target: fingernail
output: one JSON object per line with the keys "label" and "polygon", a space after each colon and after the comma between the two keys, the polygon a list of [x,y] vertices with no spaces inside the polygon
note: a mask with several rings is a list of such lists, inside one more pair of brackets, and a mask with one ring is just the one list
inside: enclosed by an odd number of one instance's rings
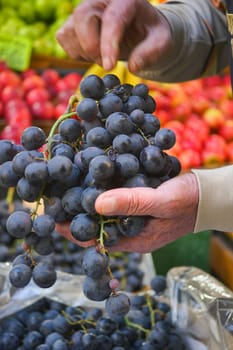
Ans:
{"label": "fingernail", "polygon": [[111,70],[113,68],[113,64],[110,58],[111,57],[106,56],[104,57],[103,58],[103,68],[107,71]]}
{"label": "fingernail", "polygon": [[108,197],[103,199],[102,199],[99,205],[99,210],[98,210],[100,214],[108,215],[113,213],[117,208],[117,203],[115,199],[113,198]]}
{"label": "fingernail", "polygon": [[135,58],[134,56],[134,60],[130,63],[130,66],[131,70],[136,72],[142,69],[144,65],[143,59],[140,57]]}

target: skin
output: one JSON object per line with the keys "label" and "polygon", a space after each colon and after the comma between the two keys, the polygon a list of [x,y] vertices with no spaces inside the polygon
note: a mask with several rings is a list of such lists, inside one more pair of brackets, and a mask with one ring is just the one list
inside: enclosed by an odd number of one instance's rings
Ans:
{"label": "skin", "polygon": [[107,71],[113,69],[119,59],[127,61],[129,70],[134,73],[153,64],[159,63],[163,59],[164,55],[169,55],[169,51],[172,47],[172,37],[169,24],[165,18],[146,0],[129,0],[125,1],[113,0],[86,0],[75,8],[74,12],[57,32],[56,37],[59,43],[71,58],[81,60],[98,63]]}
{"label": "skin", "polygon": [[[122,238],[118,244],[108,249],[111,251],[139,252],[144,253],[151,252],[189,233],[193,232],[197,215],[198,201],[198,186],[195,175],[190,173],[186,173],[165,182],[156,189],[148,188],[132,188],[128,189],[124,188],[109,190],[102,194],[97,198],[95,206],[98,213],[106,216],[123,215],[144,215],[149,217],[143,230],[138,236],[131,238]],[[57,230],[67,238],[82,246],[87,246],[95,244],[92,241],[86,243],[75,241],[72,237],[69,230],[69,223],[57,226]]]}

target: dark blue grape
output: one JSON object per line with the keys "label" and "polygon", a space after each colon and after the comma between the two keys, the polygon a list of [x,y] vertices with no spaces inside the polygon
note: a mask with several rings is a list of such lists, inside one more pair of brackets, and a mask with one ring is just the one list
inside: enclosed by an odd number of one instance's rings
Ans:
{"label": "dark blue grape", "polygon": [[119,176],[125,178],[129,178],[137,174],[140,168],[140,164],[138,158],[132,154],[128,153],[123,153],[125,154],[119,154],[116,159],[116,171]]}
{"label": "dark blue grape", "polygon": [[167,159],[164,153],[158,147],[151,145],[149,145],[142,150],[140,154],[140,161],[144,168],[146,173],[149,175],[156,175],[160,174],[167,165]]}
{"label": "dark blue grape", "polygon": [[105,91],[105,87],[104,83],[102,79],[96,75],[92,74],[93,75],[89,75],[83,79],[80,83],[80,90],[81,94],[85,97],[94,98],[92,99],[98,100],[104,96]]}
{"label": "dark blue grape", "polygon": [[149,92],[149,89],[147,85],[143,83],[140,83],[136,84],[133,88],[131,93],[133,94],[131,95],[141,96],[139,97],[146,98]]}
{"label": "dark blue grape", "polygon": [[145,113],[153,113],[156,109],[156,102],[152,96],[150,95],[149,95],[145,97]]}
{"label": "dark blue grape", "polygon": [[21,143],[27,151],[28,150],[36,150],[43,146],[45,144],[46,140],[46,135],[44,131],[40,128],[36,126],[30,126],[24,130],[21,136]]}
{"label": "dark blue grape", "polygon": [[78,115],[82,120],[87,121],[91,121],[95,119],[96,119],[98,112],[98,108],[95,100],[91,98],[83,98],[78,104],[76,110]]}
{"label": "dark blue grape", "polygon": [[87,171],[89,166],[90,161],[94,158],[99,155],[104,155],[104,150],[98,147],[92,146],[90,146],[85,149],[78,152],[76,154],[74,158],[74,163],[79,167],[81,171]]}
{"label": "dark blue grape", "polygon": [[160,128],[160,122],[158,118],[154,115],[149,113],[145,113],[144,116],[144,122],[140,125],[140,129],[143,131],[144,135],[149,136],[151,136],[155,134]]}
{"label": "dark blue grape", "polygon": [[101,148],[106,148],[110,146],[111,144],[112,139],[110,135],[107,130],[103,127],[95,127],[88,131],[88,132],[86,136],[86,141],[88,146],[93,146]]}
{"label": "dark blue grape", "polygon": [[92,187],[88,187],[82,191],[81,198],[81,205],[84,210],[85,211],[90,214],[96,214],[95,206],[95,202],[97,198],[100,194],[104,192],[104,190],[100,188]]}
{"label": "dark blue grape", "polygon": [[50,236],[48,237],[39,237],[39,239],[38,241],[34,243],[33,247],[36,252],[40,255],[45,256],[50,254],[53,253],[54,249],[54,242],[52,237]]}
{"label": "dark blue grape", "polygon": [[37,331],[29,331],[31,332],[27,333],[25,337],[24,336],[23,344],[26,350],[30,350],[34,349],[42,343],[43,341],[44,340],[42,335]]}
{"label": "dark blue grape", "polygon": [[140,125],[142,125],[144,121],[144,111],[140,109],[134,109],[130,114],[129,116],[133,123],[134,123],[139,126]]}
{"label": "dark blue grape", "polygon": [[109,93],[103,97],[99,102],[99,110],[101,114],[101,118],[104,119],[108,117],[111,114],[115,112],[121,112],[123,109],[123,104],[122,99],[118,96],[112,93]]}
{"label": "dark blue grape", "polygon": [[47,164],[46,162],[41,160],[37,160],[32,162],[26,166],[24,174],[25,174],[25,178],[31,183],[35,183],[35,184],[39,183],[40,184],[44,182],[48,181],[49,177]]}
{"label": "dark blue grape", "polygon": [[8,188],[11,187],[15,187],[17,184],[20,178],[19,177],[14,171],[13,166],[13,162],[11,161],[7,161],[2,164],[1,163],[0,172],[0,186]]}
{"label": "dark blue grape", "polygon": [[8,233],[14,237],[18,238],[22,238],[24,237],[31,232],[32,226],[32,221],[30,216],[27,212],[21,211],[14,211],[8,218],[6,224],[6,226]]}
{"label": "dark blue grape", "polygon": [[12,267],[9,273],[9,279],[12,285],[17,288],[22,288],[24,287],[30,282],[32,274],[32,271],[30,267],[24,264],[17,264]]}
{"label": "dark blue grape", "polygon": [[111,178],[114,175],[115,171],[115,165],[114,163],[108,156],[104,155],[99,155],[92,159],[89,165],[89,171],[95,180],[101,181],[104,180]]}
{"label": "dark blue grape", "polygon": [[110,89],[110,90],[119,85],[120,85],[120,79],[114,74],[109,73],[105,75],[104,75],[102,79],[104,83],[106,89]]}
{"label": "dark blue grape", "polygon": [[127,114],[122,112],[116,112],[109,115],[106,120],[105,126],[109,133],[114,137],[120,134],[130,134],[134,132],[135,127],[133,123]]}
{"label": "dark blue grape", "polygon": [[54,218],[47,214],[41,214],[36,217],[33,222],[33,228],[36,233],[39,237],[45,237],[51,235],[55,228],[55,223]]}
{"label": "dark blue grape", "polygon": [[48,168],[49,176],[53,179],[57,180],[61,180],[65,177],[69,176],[71,174],[73,166],[73,164],[71,160],[65,156],[61,156],[63,155],[59,156],[56,156],[49,160],[48,163]]}
{"label": "dark blue grape", "polygon": [[9,332],[6,332],[0,335],[0,346],[1,350],[14,350],[19,348],[20,342],[19,337],[13,333]]}
{"label": "dark blue grape", "polygon": [[65,156],[71,160],[73,161],[75,154],[75,152],[73,148],[69,145],[64,143],[60,143],[60,144],[55,145],[52,149],[51,155],[52,153],[52,157],[59,156]]}
{"label": "dark blue grape", "polygon": [[70,142],[76,142],[81,135],[81,125],[79,121],[77,119],[69,118],[70,119],[66,119],[61,122],[58,128],[58,131],[64,140]]}
{"label": "dark blue grape", "polygon": [[31,162],[35,160],[35,156],[33,155],[31,151],[25,151],[22,151],[16,154],[12,160],[12,166],[14,171],[17,175],[22,176],[24,175],[24,171],[27,165],[31,163]]}
{"label": "dark blue grape", "polygon": [[16,191],[19,198],[23,200],[31,203],[36,201],[41,193],[41,189],[42,187],[41,183],[32,183],[28,181],[29,180],[24,177],[21,177],[18,182],[16,186]]}
{"label": "dark blue grape", "polygon": [[132,142],[130,136],[124,134],[120,134],[116,136],[115,137],[112,142],[112,145],[115,150],[119,153],[129,153],[132,149]]}
{"label": "dark blue grape", "polygon": [[163,150],[166,150],[171,148],[175,145],[176,141],[176,135],[174,131],[168,128],[162,128],[156,132],[155,137],[155,145],[159,147]]}
{"label": "dark blue grape", "polygon": [[83,284],[83,292],[86,297],[91,300],[96,301],[102,301],[108,298],[110,295],[112,291],[109,285],[110,279],[111,278],[107,275],[103,275],[101,278],[95,279],[92,278],[87,276],[84,281]]}
{"label": "dark blue grape", "polygon": [[127,217],[120,217],[118,224],[119,231],[125,236],[130,237],[136,236],[137,234],[141,232],[144,227],[145,223],[145,218],[142,216],[129,216]]}
{"label": "dark blue grape", "polygon": [[131,95],[124,104],[123,109],[125,113],[129,114],[133,111],[137,109],[144,111],[146,107],[145,106],[145,101],[142,97],[134,95]]}
{"label": "dark blue grape", "polygon": [[167,284],[165,276],[159,275],[157,275],[153,277],[150,282],[151,288],[157,293],[155,294],[160,294],[164,292],[166,288]]}
{"label": "dark blue grape", "polygon": [[107,255],[97,251],[95,247],[89,247],[84,253],[82,263],[82,267],[85,274],[86,275],[92,278],[100,278],[105,274],[106,274],[108,269],[109,263],[109,258]]}
{"label": "dark blue grape", "polygon": [[32,277],[36,285],[37,285],[42,288],[48,288],[50,287],[56,282],[57,276],[55,269],[51,265],[41,262],[34,267],[32,274]]}
{"label": "dark blue grape", "polygon": [[114,294],[108,297],[105,303],[105,308],[108,315],[110,317],[113,319],[118,319],[118,317],[120,317],[124,316],[129,312],[130,308],[130,300],[128,296],[126,294],[122,293],[116,293],[118,294]]}
{"label": "dark blue grape", "polygon": [[76,215],[81,212],[83,211],[83,209],[81,203],[81,198],[83,190],[82,188],[77,186],[78,187],[73,187],[67,190],[64,194],[62,198],[62,205],[64,209],[68,214],[72,215]]}
{"label": "dark blue grape", "polygon": [[72,220],[70,224],[70,228],[72,236],[76,239],[82,241],[88,241],[88,240],[96,238],[98,233],[99,233],[99,226],[98,219],[94,216],[92,216],[86,213],[80,213],[75,216]]}
{"label": "dark blue grape", "polygon": [[2,164],[6,162],[7,161],[11,161],[13,158],[18,152],[17,146],[13,141],[9,140],[0,140],[0,164]]}

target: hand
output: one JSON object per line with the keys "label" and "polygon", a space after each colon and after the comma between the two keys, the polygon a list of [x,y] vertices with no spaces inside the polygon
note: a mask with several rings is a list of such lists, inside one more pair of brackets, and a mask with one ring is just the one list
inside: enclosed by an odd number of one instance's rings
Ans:
{"label": "hand", "polygon": [[[149,217],[143,231],[135,237],[131,238],[124,237],[113,247],[107,249],[110,251],[121,251],[146,253],[151,252],[189,233],[193,232],[196,219],[198,203],[198,186],[195,175],[191,173],[187,173],[176,177],[163,183],[157,189],[147,188],[120,188],[107,191],[99,196],[96,201],[96,210],[101,214],[106,216],[123,215],[144,215]],[[68,225],[60,225],[59,231],[69,239],[79,244],[80,242],[75,241],[70,234]],[[93,241],[85,242],[85,246],[94,245]],[[81,245],[84,246],[82,241]]]}
{"label": "hand", "polygon": [[129,0],[125,1],[113,0],[86,0],[74,9],[73,13],[59,30],[56,35],[58,41],[63,48],[71,58],[94,62],[102,66],[107,71],[113,69],[119,59],[128,61],[128,69],[133,73],[157,63],[164,58],[172,44],[172,40],[170,27],[166,19],[146,0]]}

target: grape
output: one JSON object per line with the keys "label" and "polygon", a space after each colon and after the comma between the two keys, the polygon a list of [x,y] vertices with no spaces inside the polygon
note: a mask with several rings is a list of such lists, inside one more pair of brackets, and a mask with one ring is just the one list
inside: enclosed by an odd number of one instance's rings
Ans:
{"label": "grape", "polygon": [[[8,140],[0,141],[0,186],[4,194],[13,190],[20,201],[35,202],[35,209],[13,216],[9,214],[10,205],[3,208],[3,219],[0,218],[0,247],[2,260],[11,256],[10,248],[1,248],[5,241],[12,245],[16,238],[23,240],[14,253],[11,274],[21,268],[30,271],[30,276],[21,282],[25,286],[31,279],[41,288],[51,287],[56,281],[56,268],[73,273],[84,274],[86,278],[83,287],[84,294],[93,301],[105,301],[109,305],[109,314],[116,308],[115,316],[124,324],[124,315],[129,306],[126,296],[116,293],[116,289],[123,287],[127,292],[134,292],[142,288],[143,271],[138,267],[140,262],[137,256],[130,255],[127,260],[119,254],[117,258],[108,254],[107,248],[117,243],[122,236],[133,237],[142,232],[146,222],[145,216],[124,216],[104,217],[96,212],[95,203],[98,196],[107,190],[119,187],[148,187],[155,188],[181,172],[181,164],[177,158],[166,153],[176,142],[174,131],[161,127],[158,117],[154,113],[156,109],[156,102],[149,94],[149,87],[145,84],[121,84],[119,78],[113,74],[106,74],[103,78],[93,75],[83,78],[80,84],[81,99],[70,98],[65,113],[57,120],[51,129],[47,138],[43,130],[35,126],[27,128],[22,132],[21,144],[17,145]],[[92,329],[87,335],[81,334],[77,345],[67,341],[66,336],[71,330],[65,331],[66,323],[63,318],[58,318],[55,329],[48,325],[50,331],[42,330],[43,339],[37,347],[47,347],[56,350],[81,348],[79,349],[103,348],[103,350],[114,350],[124,348],[140,349],[152,343],[147,338],[142,342],[134,335],[135,344],[129,344],[129,332],[125,329],[117,329],[103,335],[108,337],[104,348],[99,336],[91,325],[87,324]],[[84,242],[93,240],[93,248],[82,248],[66,240],[55,231],[55,224],[69,221],[71,234],[74,239]],[[136,322],[141,315],[140,327],[150,328],[151,318],[147,318],[149,311],[145,302],[138,313],[128,314]],[[80,321],[85,314],[77,311],[68,316],[72,322]],[[155,320],[162,320],[162,313],[156,313]],[[167,312],[166,306],[160,304],[161,312]],[[31,331],[40,332],[40,328],[35,326]],[[31,335],[31,345],[37,337]],[[43,214],[38,210],[43,203]],[[14,208],[14,213],[25,211]],[[27,347],[21,340],[20,347]],[[57,335],[64,331],[63,337]]]}
{"label": "grape", "polygon": [[122,112],[115,112],[111,114],[110,114],[106,120],[106,122],[105,124],[108,131],[113,137],[117,136],[119,134],[131,134],[134,130],[134,125],[127,114]]}
{"label": "grape", "polygon": [[129,178],[137,174],[140,168],[140,164],[138,158],[132,154],[128,153],[123,153],[125,154],[119,154],[116,159],[116,171],[119,176],[125,178]]}
{"label": "grape", "polygon": [[0,140],[0,164],[2,164],[6,162],[7,161],[11,161],[13,158],[18,152],[16,144],[12,141],[8,140]]}
{"label": "grape", "polygon": [[104,75],[103,77],[103,81],[106,88],[106,89],[110,89],[110,90],[119,85],[120,85],[120,79],[114,74],[109,74],[111,73]]}
{"label": "grape", "polygon": [[119,294],[114,294],[108,297],[105,303],[105,305],[106,311],[109,316],[110,317],[114,319],[119,317],[124,316],[129,312],[130,308],[130,302],[129,298],[126,294],[122,293],[117,293]]}
{"label": "grape", "polygon": [[100,181],[108,179],[112,177],[114,177],[113,176],[115,172],[115,165],[113,161],[111,161],[109,157],[105,155],[100,155],[95,157],[91,160],[91,161],[89,165],[89,170],[91,174],[95,180],[100,180]]}
{"label": "grape", "polygon": [[99,77],[95,75],[90,75],[85,78],[85,79],[81,81],[80,86],[80,91],[82,95],[82,96],[92,98],[96,100],[102,98],[105,92],[105,86],[103,80]]}
{"label": "grape", "polygon": [[38,160],[32,162],[26,166],[24,174],[25,174],[25,178],[31,183],[35,183],[35,184],[39,183],[40,184],[44,182],[48,181],[49,176],[48,171],[47,163],[44,161]]}
{"label": "grape", "polygon": [[29,214],[23,211],[14,211],[8,218],[6,224],[6,226],[8,233],[14,237],[18,238],[22,238],[24,237],[31,232],[32,226],[32,222],[31,218]]}
{"label": "grape", "polygon": [[80,102],[77,106],[77,113],[79,117],[85,121],[90,121],[94,120],[97,116],[98,112],[98,108],[95,100],[91,98],[84,98],[84,99],[80,101]]}
{"label": "grape", "polygon": [[104,275],[97,279],[95,279],[87,276],[84,281],[83,284],[83,292],[86,297],[91,300],[96,301],[102,301],[108,298],[110,295],[112,291],[109,285],[110,279],[109,275]]}
{"label": "grape", "polygon": [[101,119],[105,119],[106,118],[111,114],[115,112],[121,112],[123,109],[123,103],[121,98],[113,93],[109,93],[103,97],[99,102],[99,110],[101,114]]}
{"label": "grape", "polygon": [[33,228],[36,233],[39,237],[44,237],[48,236],[54,231],[55,227],[55,221],[50,215],[46,214],[42,215],[40,215],[35,218],[33,222]]}
{"label": "grape", "polygon": [[61,180],[65,177],[70,175],[72,171],[73,165],[72,161],[68,158],[65,156],[59,155],[61,156],[56,156],[49,160],[48,163],[48,170],[49,176],[53,179],[57,180]]}
{"label": "grape", "polygon": [[176,135],[174,131],[170,129],[166,128],[161,128],[163,129],[158,130],[155,135],[155,145],[159,147],[163,150],[169,149],[173,147],[175,145],[176,139]]}
{"label": "grape", "polygon": [[9,273],[9,279],[12,285],[17,288],[22,288],[26,286],[29,282],[31,278],[32,274],[32,270],[31,269],[28,265],[19,263],[19,264],[14,265],[11,269]]}
{"label": "grape", "polygon": [[70,227],[71,233],[74,238],[80,241],[88,241],[88,240],[96,238],[99,231],[99,226],[98,219],[95,219],[97,218],[86,213],[80,213],[75,216],[71,222]]}
{"label": "grape", "polygon": [[60,134],[65,141],[72,142],[76,142],[77,140],[81,135],[81,126],[79,121],[75,119],[67,119],[63,121],[60,123],[58,130]]}
{"label": "grape", "polygon": [[56,282],[57,276],[55,269],[52,266],[42,262],[39,262],[34,268],[32,273],[32,277],[34,281],[39,287],[44,288],[48,288],[50,287]]}
{"label": "grape", "polygon": [[157,275],[151,279],[150,284],[151,282],[151,288],[157,293],[155,294],[160,294],[164,292],[166,288],[166,280],[165,276],[159,275]]}
{"label": "grape", "polygon": [[37,331],[31,331],[25,336],[23,344],[26,350],[29,350],[34,349],[39,345],[41,344],[43,340],[43,336]]}
{"label": "grape", "polygon": [[85,275],[86,275],[93,278],[99,278],[105,274],[107,273],[108,268],[109,264],[109,260],[108,256],[97,251],[95,247],[89,247],[85,252],[83,256],[82,267],[84,271]]}
{"label": "grape", "polygon": [[86,136],[86,141],[88,146],[95,146],[101,148],[105,148],[110,146],[111,144],[111,137],[107,130],[105,128],[101,127],[95,127],[88,131],[88,132]]}
{"label": "grape", "polygon": [[14,187],[17,185],[19,178],[19,176],[14,172],[13,167],[13,162],[11,161],[7,161],[3,163],[0,168],[0,184],[1,186],[9,188],[10,187]]}
{"label": "grape", "polygon": [[18,348],[19,344],[19,339],[14,333],[10,332],[5,332],[4,334],[0,336],[0,346],[2,350],[14,350]]}
{"label": "grape", "polygon": [[28,150],[36,150],[43,146],[45,144],[46,140],[46,135],[44,131],[40,128],[35,126],[30,126],[24,130],[21,136],[21,142],[25,149]]}
{"label": "grape", "polygon": [[138,83],[140,84],[135,85],[132,90],[132,95],[141,96],[139,97],[146,98],[149,92],[149,89],[147,85],[143,83]]}

